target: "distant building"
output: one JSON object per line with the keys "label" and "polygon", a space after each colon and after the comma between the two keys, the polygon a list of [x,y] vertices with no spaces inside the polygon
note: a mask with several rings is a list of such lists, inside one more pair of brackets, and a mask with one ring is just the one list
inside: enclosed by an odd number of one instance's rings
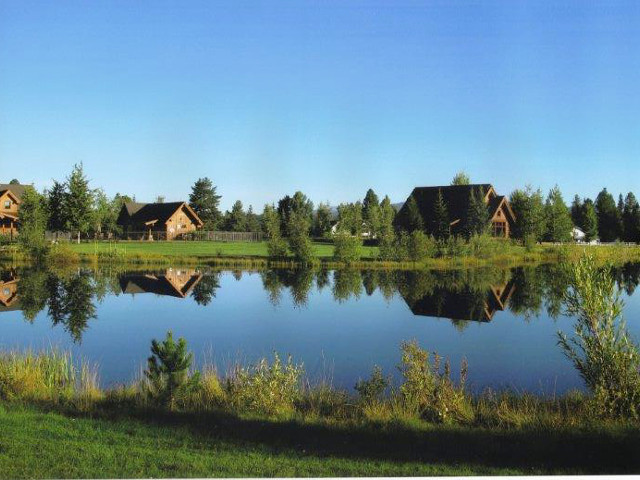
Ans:
{"label": "distant building", "polygon": [[572,230],[572,236],[573,240],[579,243],[580,243],[584,242],[586,235],[584,231],[577,227],[573,227]]}
{"label": "distant building", "polygon": [[498,195],[491,184],[475,184],[471,185],[464,185],[421,187],[415,188],[396,216],[393,224],[398,228],[408,229],[408,200],[414,196],[423,221],[426,233],[433,233],[435,221],[435,207],[440,191],[446,205],[449,217],[451,233],[456,234],[463,233],[466,223],[472,189],[476,191],[480,191],[484,201],[487,206],[491,220],[491,232],[493,236],[498,237],[509,238],[515,221],[515,216],[506,197]]}
{"label": "distant building", "polygon": [[122,207],[116,223],[122,228],[125,237],[150,240],[159,239],[171,240],[202,227],[203,223],[199,217],[186,202],[152,203],[145,203],[127,202]]}
{"label": "distant building", "polygon": [[24,190],[29,186],[17,184],[0,184],[0,234],[13,236],[17,232],[19,224],[18,212]]}

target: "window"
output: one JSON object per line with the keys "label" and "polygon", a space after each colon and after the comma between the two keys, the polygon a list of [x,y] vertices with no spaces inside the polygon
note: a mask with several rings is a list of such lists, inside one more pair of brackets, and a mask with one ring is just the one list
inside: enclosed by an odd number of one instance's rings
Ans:
{"label": "window", "polygon": [[4,204],[4,208],[6,209],[10,209],[11,205],[11,201],[10,200],[6,200]]}
{"label": "window", "polygon": [[497,237],[504,237],[505,235],[506,228],[505,227],[505,222],[494,222],[493,225],[493,235]]}

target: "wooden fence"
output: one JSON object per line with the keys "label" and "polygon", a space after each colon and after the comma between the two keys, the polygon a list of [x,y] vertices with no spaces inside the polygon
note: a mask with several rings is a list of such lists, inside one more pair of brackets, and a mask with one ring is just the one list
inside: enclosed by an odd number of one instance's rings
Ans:
{"label": "wooden fence", "polygon": [[[216,231],[194,231],[180,234],[173,239],[175,241],[201,241],[224,242],[259,242],[263,240],[263,234],[260,232],[238,232]],[[115,237],[122,240],[131,240],[150,241],[149,232],[126,232]],[[152,241],[163,241],[167,240],[166,232],[151,231]]]}

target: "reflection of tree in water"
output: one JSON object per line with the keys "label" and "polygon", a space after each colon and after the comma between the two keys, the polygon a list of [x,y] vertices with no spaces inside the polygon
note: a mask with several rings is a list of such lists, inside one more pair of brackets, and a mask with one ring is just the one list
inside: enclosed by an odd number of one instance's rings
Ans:
{"label": "reflection of tree in water", "polygon": [[23,315],[27,321],[32,322],[35,318],[47,305],[48,295],[46,286],[48,277],[48,272],[44,270],[24,270],[18,273],[20,279],[17,286],[17,290]]}
{"label": "reflection of tree in water", "polygon": [[544,280],[540,271],[534,267],[515,268],[512,276],[515,286],[515,290],[510,300],[509,307],[514,314],[522,316],[527,319],[538,315],[542,307],[544,292]]}
{"label": "reflection of tree in water", "polygon": [[216,291],[220,286],[220,272],[211,272],[213,273],[204,274],[199,281],[192,289],[191,296],[198,305],[207,306],[216,295]]}
{"label": "reflection of tree in water", "polygon": [[333,276],[333,286],[332,291],[334,299],[340,303],[348,300],[352,297],[359,298],[362,290],[362,278],[359,270],[349,269],[345,269],[341,270],[335,270]]}
{"label": "reflection of tree in water", "polygon": [[619,288],[624,291],[628,296],[632,295],[637,287],[640,283],[640,263],[627,263],[620,267],[613,269],[612,275],[614,275]]}
{"label": "reflection of tree in water", "polygon": [[274,306],[278,306],[280,302],[281,297],[281,293],[283,286],[281,281],[278,276],[277,271],[273,270],[268,270],[260,273],[261,278],[263,286],[266,292],[267,291],[270,303]]}
{"label": "reflection of tree in water", "polygon": [[316,286],[319,292],[320,291],[321,291],[330,284],[329,270],[322,268],[323,269],[319,269],[316,273]]}
{"label": "reflection of tree in water", "polygon": [[95,292],[95,286],[89,273],[81,271],[67,278],[58,277],[50,274],[46,283],[49,298],[48,303],[48,313],[54,325],[61,324],[71,335],[75,342],[80,342],[84,331],[86,330],[89,319],[97,318],[96,313],[96,308],[93,302],[93,296]]}
{"label": "reflection of tree in water", "polygon": [[243,274],[242,270],[234,270],[233,269],[232,274],[236,281],[240,281],[242,278]]}
{"label": "reflection of tree in water", "polygon": [[371,297],[378,287],[378,271],[372,270],[366,270],[362,272],[362,281],[364,288],[366,295]]}
{"label": "reflection of tree in water", "polygon": [[382,295],[385,300],[389,302],[393,299],[395,295],[397,290],[396,285],[396,276],[394,271],[385,270],[378,272],[378,288]]}

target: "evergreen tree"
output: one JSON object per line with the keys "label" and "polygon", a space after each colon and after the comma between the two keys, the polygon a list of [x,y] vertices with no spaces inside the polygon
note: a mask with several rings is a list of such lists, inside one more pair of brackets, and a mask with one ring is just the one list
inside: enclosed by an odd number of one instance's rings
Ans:
{"label": "evergreen tree", "polygon": [[406,207],[406,213],[408,232],[412,232],[417,230],[424,231],[424,221],[416,200],[412,194],[408,199]]}
{"label": "evergreen tree", "polygon": [[625,198],[622,217],[624,237],[622,238],[627,242],[640,242],[640,206],[633,193],[629,192]]}
{"label": "evergreen tree", "polygon": [[451,183],[451,185],[469,185],[470,183],[470,177],[463,171],[459,171],[454,177]]}
{"label": "evergreen tree", "polygon": [[474,235],[487,233],[490,225],[490,214],[487,205],[484,200],[484,197],[480,189],[471,189],[467,214],[466,231],[467,236],[470,237]]}
{"label": "evergreen tree", "polygon": [[576,194],[572,203],[570,212],[572,220],[574,225],[582,229],[583,229],[584,218],[583,217],[584,208],[583,203],[579,196]]}
{"label": "evergreen tree", "polygon": [[331,229],[331,219],[332,217],[331,210],[328,204],[324,203],[320,203],[315,214],[313,232],[316,237],[325,237],[330,233]]}
{"label": "evergreen tree", "polygon": [[205,230],[214,230],[218,228],[222,219],[222,215],[219,209],[219,203],[222,196],[217,194],[217,189],[208,177],[204,177],[197,180],[192,187],[192,191],[189,197],[189,205],[201,219]]}
{"label": "evergreen tree", "polygon": [[611,242],[616,240],[619,236],[620,224],[621,220],[613,196],[604,188],[598,195],[595,203],[595,207],[598,218],[598,231],[600,236],[600,240],[604,242]]}
{"label": "evergreen tree", "polygon": [[379,238],[388,237],[392,236],[394,232],[393,223],[395,218],[396,212],[392,205],[389,197],[385,196],[380,205],[380,210],[381,214],[380,221],[380,229],[377,233]]}
{"label": "evergreen tree", "polygon": [[264,208],[262,217],[263,219],[263,231],[267,238],[267,246],[269,258],[279,258],[286,257],[287,253],[287,243],[282,239],[281,224],[281,220],[276,208],[272,205],[267,204]]}
{"label": "evergreen tree", "polygon": [[546,227],[545,240],[555,242],[565,242],[571,240],[572,222],[570,212],[563,200],[562,195],[558,187],[556,186],[550,190],[545,206],[545,211]]}
{"label": "evergreen tree", "polygon": [[366,193],[366,194],[362,204],[362,216],[367,230],[373,235],[377,235],[380,230],[381,220],[381,210],[379,198],[371,188]]}
{"label": "evergreen tree", "polygon": [[114,232],[118,228],[116,223],[119,211],[115,202],[109,200],[107,196],[102,189],[96,189],[93,195],[94,199],[93,216],[93,230],[98,233],[109,232],[107,233]]}
{"label": "evergreen tree", "polygon": [[307,223],[310,229],[313,221],[313,203],[302,192],[298,191],[292,196],[287,195],[279,201],[277,210],[281,221],[281,231],[288,236],[288,226],[291,222],[291,217],[294,213],[307,219]]}
{"label": "evergreen tree", "polygon": [[246,215],[243,209],[242,201],[237,200],[232,207],[232,209],[229,215],[227,226],[228,231],[238,232],[242,232],[247,231],[246,219]]}
{"label": "evergreen tree", "polygon": [[447,205],[443,198],[441,190],[439,190],[437,199],[434,208],[434,221],[433,230],[435,238],[440,240],[449,238],[450,234],[450,222]]}
{"label": "evergreen tree", "polygon": [[82,162],[79,166],[76,164],[66,182],[68,189],[65,202],[64,203],[66,211],[65,216],[68,228],[72,231],[77,233],[77,241],[80,242],[80,237],[82,233],[86,233],[91,227],[93,216],[92,208],[93,204],[93,193],[89,187],[89,182],[84,174]]}
{"label": "evergreen tree", "polygon": [[514,238],[523,240],[527,238],[532,238],[536,241],[541,241],[545,230],[544,209],[544,205],[542,195],[540,189],[534,191],[529,185],[523,190],[515,190],[510,197],[510,204],[515,216],[515,222],[513,228],[513,234]]}
{"label": "evergreen tree", "polygon": [[13,179],[8,183],[11,185],[18,185],[20,184],[19,180],[14,178],[15,179]]}
{"label": "evergreen tree", "polygon": [[53,231],[63,231],[67,225],[67,220],[65,216],[66,212],[66,207],[65,203],[66,199],[66,187],[64,183],[54,181],[52,188],[47,193],[48,216],[47,229]]}
{"label": "evergreen tree", "polygon": [[579,226],[585,234],[585,241],[589,242],[598,238],[598,221],[596,211],[592,200],[586,198],[582,206],[582,211],[581,215],[582,221],[582,225]]}
{"label": "evergreen tree", "polygon": [[250,232],[261,232],[261,227],[260,220],[259,216],[254,213],[251,204],[247,210],[246,217],[246,230]]}
{"label": "evergreen tree", "polygon": [[152,339],[151,355],[148,359],[148,369],[144,372],[147,379],[147,392],[151,398],[172,409],[173,409],[179,396],[198,387],[201,375],[197,372],[190,376],[189,372],[193,359],[193,354],[187,351],[185,338],[180,338],[177,343],[173,339],[172,332],[168,330],[166,339],[161,342]]}

